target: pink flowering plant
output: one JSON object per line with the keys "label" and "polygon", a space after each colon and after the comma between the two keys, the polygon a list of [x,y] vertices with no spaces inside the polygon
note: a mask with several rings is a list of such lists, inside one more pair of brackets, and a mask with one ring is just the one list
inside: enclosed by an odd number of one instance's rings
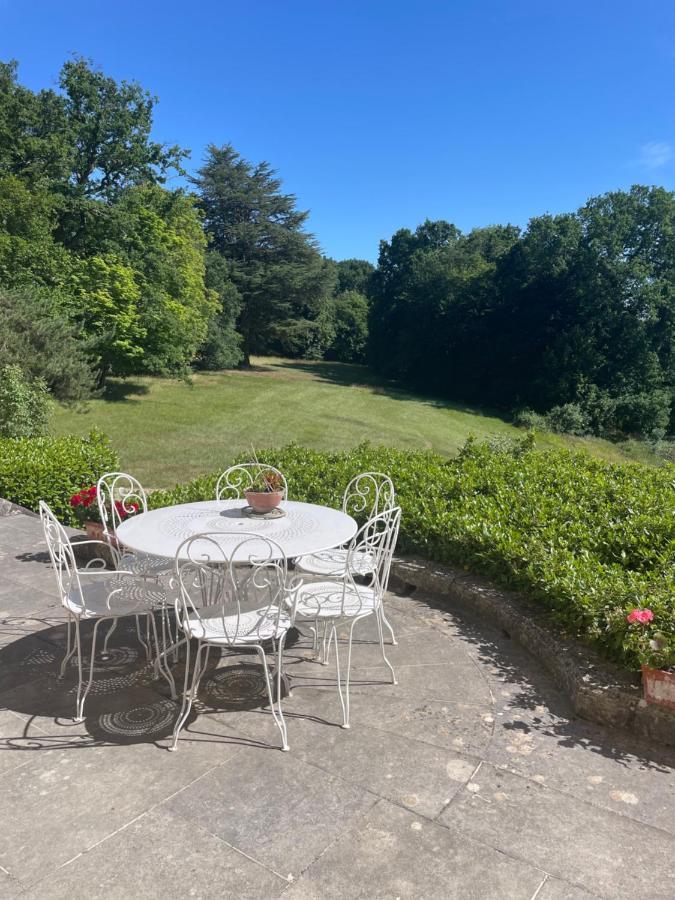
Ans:
{"label": "pink flowering plant", "polygon": [[624,644],[631,649],[641,664],[654,668],[667,670],[675,665],[675,636],[660,627],[657,618],[652,609],[645,607],[633,607],[626,615],[627,631]]}

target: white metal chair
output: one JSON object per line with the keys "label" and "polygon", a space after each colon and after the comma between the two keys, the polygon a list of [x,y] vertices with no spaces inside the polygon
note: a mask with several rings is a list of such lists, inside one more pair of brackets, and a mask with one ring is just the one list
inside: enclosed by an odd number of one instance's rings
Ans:
{"label": "white metal chair", "polygon": [[224,471],[219,478],[216,487],[216,500],[227,499],[240,499],[244,491],[252,485],[255,475],[261,471],[269,471],[280,477],[283,487],[283,499],[288,500],[288,490],[287,481],[283,473],[274,467],[263,463],[252,462],[233,465]]}
{"label": "white metal chair", "polygon": [[[147,581],[150,597],[158,599],[154,608],[161,613],[162,641],[162,650],[158,652],[155,664],[155,674],[162,668],[162,659],[169,674],[167,654],[168,648],[175,647],[169,618],[165,579],[169,578],[173,569],[173,560],[134,552],[124,547],[117,535],[117,527],[130,515],[148,512],[147,496],[140,482],[130,474],[122,472],[108,472],[101,476],[97,483],[97,502],[103,529],[104,540],[108,543],[113,560],[117,568],[132,572]],[[150,641],[146,642],[139,636],[149,660],[151,658]],[[117,626],[114,621],[105,639],[104,650],[110,637]],[[147,622],[148,639],[151,622]],[[172,698],[175,693],[172,683]]]}
{"label": "white metal chair", "polygon": [[133,552],[125,548],[117,536],[117,527],[130,515],[147,512],[148,507],[146,493],[138,480],[127,473],[119,472],[108,472],[101,476],[97,483],[97,502],[103,529],[104,540],[110,545],[113,555],[118,554],[118,564],[145,577],[156,577],[172,573],[173,560]]}
{"label": "white metal chair", "polygon": [[[325,622],[330,631],[329,644],[335,641],[336,671],[337,685],[343,712],[343,728],[349,728],[349,683],[353,633],[356,623],[371,615],[376,617],[380,647],[383,659],[391,673],[392,683],[397,683],[394,670],[386,655],[383,634],[383,600],[387,585],[391,562],[399,530],[401,511],[399,507],[394,507],[375,516],[363,525],[346,550],[345,568],[342,575],[330,579],[300,583],[294,586],[293,604],[294,618]],[[344,696],[342,691],[337,626],[350,621]],[[353,561],[366,553],[372,560],[371,580],[368,585],[363,584],[359,566]]]}
{"label": "white metal chair", "polygon": [[[60,677],[64,676],[67,662],[77,652],[78,680],[75,721],[82,721],[85,701],[93,680],[98,625],[105,620],[116,621],[119,617],[131,615],[136,617],[137,632],[140,638],[139,617],[147,615],[154,600],[146,585],[135,573],[118,569],[109,570],[103,557],[93,559],[83,568],[78,567],[73,548],[67,533],[45,501],[40,501],[40,515],[51,560],[55,573],[61,601],[68,614],[68,629],[66,654],[60,666]],[[94,620],[88,681],[84,687],[80,627],[81,620]],[[102,551],[108,546],[106,542],[89,540],[78,545],[98,545]],[[154,629],[155,646],[158,646],[156,627]],[[70,634],[74,623],[74,640]]]}
{"label": "white metal chair", "polygon": [[[282,738],[281,750],[288,751],[287,732],[280,701],[284,642],[294,619],[287,581],[287,562],[282,548],[273,540],[248,532],[233,533],[211,532],[189,537],[178,549],[175,562],[178,596],[176,600],[176,620],[188,639],[182,710],[176,724],[170,749],[176,751],[179,733],[189,714],[207,664],[211,645],[227,650],[249,649],[258,653],[262,661],[271,711]],[[271,642],[276,654],[276,702],[274,697],[264,644]],[[198,642],[191,682],[189,677],[191,639]]]}
{"label": "white metal chair", "polygon": [[[395,488],[389,475],[377,472],[367,472],[356,476],[349,483],[343,495],[342,511],[359,520],[369,519],[395,507]],[[324,578],[341,577],[345,574],[347,551],[346,547],[337,547],[320,552],[301,556],[294,561],[296,569],[305,574]],[[352,554],[352,570],[365,579],[372,574],[374,560],[368,552],[357,552]],[[382,619],[390,634],[392,645],[397,644],[393,629],[383,612]],[[315,649],[318,639],[318,627],[314,625]]]}

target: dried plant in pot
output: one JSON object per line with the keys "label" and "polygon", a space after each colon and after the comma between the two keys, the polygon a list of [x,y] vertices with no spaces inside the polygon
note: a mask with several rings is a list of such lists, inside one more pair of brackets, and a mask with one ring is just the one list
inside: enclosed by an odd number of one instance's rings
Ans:
{"label": "dried plant in pot", "polygon": [[276,472],[262,466],[251,474],[251,484],[243,491],[248,504],[255,513],[263,514],[277,508],[284,497],[284,486],[281,476]]}
{"label": "dried plant in pot", "polygon": [[628,637],[641,663],[643,695],[647,702],[675,710],[675,636],[660,629],[651,608],[635,608],[625,617],[630,626]]}

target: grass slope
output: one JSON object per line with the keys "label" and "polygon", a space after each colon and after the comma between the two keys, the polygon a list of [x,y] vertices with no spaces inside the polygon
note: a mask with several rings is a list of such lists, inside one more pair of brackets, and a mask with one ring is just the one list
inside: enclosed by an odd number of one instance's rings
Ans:
{"label": "grass slope", "polygon": [[[523,433],[498,417],[444,401],[405,392],[376,377],[365,367],[344,364],[259,358],[251,371],[233,371],[195,374],[191,384],[168,379],[142,378],[112,380],[104,398],[89,402],[80,409],[58,408],[52,430],[57,434],[71,433],[84,434],[95,426],[109,435],[125,467],[149,487],[166,487],[228,464],[234,455],[254,445],[256,449],[295,442],[317,449],[347,449],[365,440],[400,448],[427,448],[447,456],[454,454],[470,433],[479,438],[494,435],[515,436]],[[647,460],[641,445],[632,444],[626,449],[598,439],[566,438],[545,434],[538,442],[543,446],[575,446],[612,461]]]}

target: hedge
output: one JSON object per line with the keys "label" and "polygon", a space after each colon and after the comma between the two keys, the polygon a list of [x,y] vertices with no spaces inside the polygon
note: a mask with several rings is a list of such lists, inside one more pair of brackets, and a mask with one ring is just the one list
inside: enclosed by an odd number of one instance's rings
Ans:
{"label": "hedge", "polygon": [[[675,465],[658,469],[637,465],[611,465],[580,452],[535,449],[529,436],[515,444],[478,444],[470,440],[456,459],[448,460],[432,453],[361,446],[348,452],[324,453],[295,446],[265,451],[260,458],[286,473],[291,499],[339,506],[344,487],[354,474],[372,469],[391,474],[403,512],[399,550],[482,573],[509,587],[522,590],[547,608],[564,629],[596,645],[606,656],[634,669],[640,660],[634,628],[625,619],[633,607],[647,607],[655,613],[652,628],[667,639],[667,656],[675,651]],[[152,507],[214,498],[218,472],[151,496]]]}
{"label": "hedge", "polygon": [[78,525],[68,500],[76,491],[97,481],[101,474],[119,468],[119,459],[106,437],[99,432],[93,431],[86,437],[73,436],[7,439],[0,439],[0,497],[35,511],[41,499],[46,501],[60,520],[66,525]]}

